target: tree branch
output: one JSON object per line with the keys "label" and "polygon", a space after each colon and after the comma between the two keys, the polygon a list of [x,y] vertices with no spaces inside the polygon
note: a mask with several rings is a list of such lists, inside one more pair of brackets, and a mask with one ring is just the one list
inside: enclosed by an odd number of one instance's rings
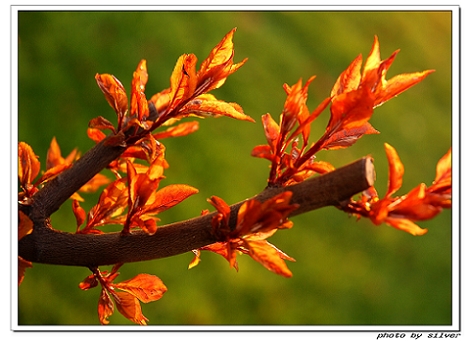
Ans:
{"label": "tree branch", "polygon": [[[56,210],[58,200],[51,202],[47,195],[58,186],[63,185],[70,176],[64,173],[44,188],[40,197],[35,197],[35,203],[27,213],[34,222],[33,232],[19,240],[19,256],[32,262],[61,265],[82,266],[88,267],[142,261],[167,257],[185,253],[217,241],[212,232],[211,220],[214,213],[159,227],[154,235],[150,236],[140,230],[127,235],[122,235],[118,232],[99,235],[66,233],[49,228],[48,214]],[[327,174],[309,179],[301,183],[283,188],[269,187],[253,198],[264,201],[284,191],[293,192],[291,203],[299,204],[298,209],[292,212],[291,217],[326,206],[334,206],[373,185],[375,178],[374,168],[371,157],[365,157]],[[243,201],[231,206],[231,215],[230,224],[233,229],[236,223],[236,215]],[[95,167],[85,160],[79,169],[91,173],[87,166]],[[117,156],[109,155],[103,163],[111,161],[121,153],[116,149]],[[97,149],[96,153],[101,153],[102,146]],[[41,210],[39,214],[33,211]],[[43,202],[45,208],[41,208]]]}
{"label": "tree branch", "polygon": [[50,217],[54,212],[58,210],[63,203],[98,173],[105,168],[125,151],[127,147],[109,145],[108,140],[114,136],[112,134],[98,143],[74,163],[72,167],[64,171],[47,183],[39,192],[34,195],[31,210],[34,217],[29,216],[33,221]]}

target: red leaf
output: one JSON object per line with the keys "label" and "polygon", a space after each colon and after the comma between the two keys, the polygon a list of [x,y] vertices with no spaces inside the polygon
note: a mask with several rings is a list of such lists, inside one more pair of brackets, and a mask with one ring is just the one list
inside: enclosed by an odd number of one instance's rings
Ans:
{"label": "red leaf", "polygon": [[80,289],[85,291],[95,287],[99,284],[99,282],[96,278],[94,274],[92,274],[88,276],[80,283],[79,282],[79,287]]}
{"label": "red leaf", "polygon": [[425,184],[420,184],[400,199],[396,201],[391,205],[389,205],[389,216],[391,217],[406,218],[413,221],[419,221],[431,219],[441,212],[443,208],[438,205],[436,206],[432,201],[430,202],[427,197],[428,195]]}
{"label": "red leaf", "polygon": [[341,73],[332,89],[331,93],[331,97],[339,95],[345,92],[349,92],[357,89],[360,83],[361,79],[361,75],[360,71],[362,64],[362,57],[360,54],[348,67],[346,70]]}
{"label": "red leaf", "polygon": [[322,149],[327,150],[331,150],[345,148],[349,147],[355,143],[361,137],[366,134],[378,134],[380,133],[367,122],[365,122],[362,126],[341,130],[337,132],[330,135],[329,136],[322,145]]}
{"label": "red leaf", "polygon": [[404,167],[395,149],[389,144],[385,143],[385,147],[389,166],[389,171],[388,188],[385,197],[388,198],[400,188],[402,184],[402,179],[404,172]]}
{"label": "red leaf", "polygon": [[420,236],[425,234],[429,231],[427,229],[423,229],[408,219],[392,218],[388,217],[385,221],[387,224],[395,228],[411,234],[415,236]]}
{"label": "red leaf", "polygon": [[[380,76],[377,71],[379,70],[381,61],[379,44],[378,37],[374,35],[374,41],[371,49],[365,63],[361,83],[367,84],[369,88],[375,88]],[[396,51],[389,59],[393,60],[393,59],[396,54]],[[389,61],[388,65],[392,64]]]}
{"label": "red leaf", "polygon": [[206,117],[215,116],[213,117],[225,116],[236,119],[254,122],[252,118],[244,114],[243,109],[238,104],[234,103],[229,103],[222,101],[217,100],[214,96],[208,94],[204,94],[189,102],[179,111],[179,116],[183,116],[194,115],[200,117]]}
{"label": "red leaf", "polygon": [[159,190],[152,196],[148,205],[142,209],[144,213],[148,213],[157,214],[166,210],[178,204],[192,195],[198,193],[197,189],[188,185],[180,184],[174,184],[164,187]]}
{"label": "red leaf", "polygon": [[435,193],[442,193],[451,192],[452,182],[452,162],[451,149],[449,149],[447,153],[438,161],[436,168],[436,175],[432,185],[429,187],[429,191]]}
{"label": "red leaf", "polygon": [[216,196],[212,196],[209,200],[208,198],[208,202],[216,208],[218,212],[222,214],[226,217],[229,216],[230,212],[230,208],[229,205],[226,204],[224,200]]}
{"label": "red leaf", "polygon": [[233,60],[234,52],[232,39],[236,29],[236,27],[226,34],[226,35],[211,51],[208,57],[202,62],[199,70],[197,73],[197,89],[198,94],[204,93],[222,86],[228,76],[237,70],[246,62],[246,58],[241,62],[237,64],[233,64]]}
{"label": "red leaf", "polygon": [[310,163],[302,165],[296,173],[292,176],[291,180],[287,181],[286,184],[294,183],[298,183],[303,181],[316,174],[324,174],[332,171],[335,169],[334,166],[327,162],[323,161],[314,161]]}
{"label": "red leaf", "polygon": [[275,157],[270,146],[266,145],[261,145],[254,147],[251,153],[251,156],[260,158],[264,158],[270,161],[274,161],[275,159]]}
{"label": "red leaf", "polygon": [[75,216],[77,224],[77,230],[79,230],[79,228],[83,223],[84,222],[86,217],[86,213],[84,209],[82,208],[77,200],[73,200],[72,205],[73,212]]}
{"label": "red leaf", "polygon": [[265,135],[272,152],[272,154],[276,154],[277,140],[278,142],[280,130],[279,126],[270,115],[271,114],[266,114],[262,116],[262,121]]}
{"label": "red leaf", "polygon": [[131,90],[131,103],[130,116],[137,116],[139,122],[147,118],[149,114],[149,109],[147,100],[145,94],[145,87],[148,80],[148,76],[146,64],[146,60],[141,60],[138,65],[133,75]]}
{"label": "red leaf", "polygon": [[252,238],[245,238],[246,245],[249,250],[249,254],[253,259],[261,264],[266,268],[271,271],[279,275],[286,277],[292,277],[292,272],[288,268],[277,249],[271,244],[265,240],[259,240]]}
{"label": "red leaf", "polygon": [[112,132],[116,134],[116,131],[114,127],[110,121],[105,118],[101,116],[94,118],[89,122],[88,127],[91,129],[97,129],[101,130],[108,129],[112,131]]}
{"label": "red leaf", "polygon": [[18,256],[18,285],[22,285],[21,284],[24,278],[26,269],[28,268],[32,268],[32,263],[23,259],[22,257]]}
{"label": "red leaf", "polygon": [[107,101],[117,114],[118,118],[118,130],[120,130],[121,126],[122,119],[126,112],[128,107],[128,101],[125,89],[118,79],[111,75],[107,74],[96,74],[95,77],[98,85],[104,94]]}
{"label": "red leaf", "polygon": [[[238,270],[238,264],[236,260],[237,251],[237,247],[240,240],[235,240],[224,242],[218,242],[202,247],[197,250],[203,250],[210,251],[214,253],[218,254],[224,258],[229,262],[230,267],[234,267],[237,272]],[[191,264],[195,264],[195,262],[199,263],[200,259],[199,260],[199,255],[196,254],[197,260],[192,260]]]}
{"label": "red leaf", "polygon": [[303,87],[301,79],[295,84],[290,88],[285,86],[285,89],[287,93],[287,97],[285,102],[283,111],[281,117],[280,130],[280,135],[285,136],[292,130],[296,122],[302,123],[305,119],[301,119],[302,113],[308,113],[308,110],[303,110],[306,109],[306,102],[308,95],[308,88],[311,82],[314,80],[315,76],[311,76],[307,81]]}
{"label": "red leaf", "polygon": [[98,314],[100,322],[103,325],[109,324],[108,318],[113,314],[114,310],[114,305],[107,291],[103,288],[102,288],[100,296],[98,303]]}
{"label": "red leaf", "polygon": [[192,250],[193,254],[194,252],[194,256],[189,265],[188,264],[188,269],[191,269],[199,264],[200,260],[200,250],[196,249],[197,250]]}
{"label": "red leaf", "polygon": [[293,194],[289,191],[285,191],[261,203],[254,198],[243,203],[239,210],[237,220],[237,225],[235,231],[237,237],[242,237],[249,234],[262,232],[264,233],[268,233],[279,228],[282,228],[289,214],[299,207],[297,204],[288,204]]}
{"label": "red leaf", "polygon": [[43,174],[37,182],[39,183],[43,183],[51,180],[57,176],[64,171],[72,166],[72,164],[67,164],[63,163],[57,165],[50,168],[45,172]]}
{"label": "red leaf", "polygon": [[109,178],[102,174],[98,173],[90,180],[84,185],[80,188],[79,192],[91,193],[95,192],[101,186],[109,184],[111,180]]}
{"label": "red leaf", "polygon": [[176,137],[185,136],[198,130],[199,126],[199,122],[195,121],[191,122],[185,122],[169,128],[166,131],[160,132],[153,134],[154,138],[158,140],[170,137]]}
{"label": "red leaf", "polygon": [[18,156],[19,160],[18,167],[18,171],[19,179],[23,189],[27,190],[27,189],[38,174],[40,170],[40,163],[37,156],[34,153],[32,148],[27,144],[23,142],[19,142],[18,147]]}
{"label": "red leaf", "polygon": [[394,60],[399,50],[395,51],[388,59],[381,61],[379,43],[377,36],[375,36],[372,48],[366,61],[363,72],[361,84],[363,84],[372,90],[374,94],[374,107],[376,107],[395,97],[421,81],[434,71],[432,70],[407,74],[402,74],[394,77],[388,81],[385,78],[387,72]]}
{"label": "red leaf", "polygon": [[142,313],[141,307],[138,299],[133,295],[127,292],[113,292],[113,296],[115,300],[116,306],[119,312],[125,317],[135,323],[141,325],[146,325],[148,320]]}
{"label": "red leaf", "polygon": [[163,162],[163,158],[156,158],[151,164],[146,173],[139,175],[138,180],[135,187],[135,195],[139,201],[138,206],[142,208],[146,205],[151,195],[153,195],[159,185],[160,181],[164,178],[163,174],[164,168]]}
{"label": "red leaf", "polygon": [[22,239],[25,236],[33,232],[33,223],[31,219],[25,214],[21,211],[18,211],[18,220],[19,218],[18,227],[18,240]]}
{"label": "red leaf", "polygon": [[108,185],[103,191],[100,196],[98,203],[89,211],[87,224],[84,230],[103,225],[115,223],[122,223],[122,219],[118,219],[128,205],[128,191],[126,185],[126,179],[117,179]]}
{"label": "red leaf", "polygon": [[392,78],[388,81],[383,80],[383,85],[376,91],[374,107],[376,107],[397,96],[411,87],[420,82],[424,79],[430,74],[434,72],[434,70],[425,70],[427,71],[405,74],[401,74],[396,76]]}
{"label": "red leaf", "polygon": [[178,60],[170,78],[170,91],[168,94],[170,101],[166,110],[168,112],[180,108],[188,100],[193,97],[197,81],[195,69],[197,59],[195,55],[191,54],[183,54]]}
{"label": "red leaf", "polygon": [[97,143],[104,139],[107,136],[101,130],[93,128],[89,128],[88,127],[87,132],[88,137],[96,143]]}
{"label": "red leaf", "polygon": [[365,88],[361,88],[335,96],[332,100],[330,109],[331,115],[327,128],[327,133],[331,134],[340,131],[355,128],[359,128],[365,124],[371,118],[373,111],[373,96],[369,89]]}
{"label": "red leaf", "polygon": [[146,274],[140,274],[135,277],[129,280],[114,284],[114,287],[127,292],[133,295],[137,298],[144,303],[153,302],[151,301],[159,300],[167,290],[166,286],[163,283],[158,277],[152,275]]}
{"label": "red leaf", "polygon": [[127,185],[128,193],[128,199],[129,215],[133,209],[134,209],[138,195],[137,192],[138,188],[137,187],[137,182],[139,178],[137,173],[131,161],[127,160],[126,159],[127,167],[127,181],[128,187]]}
{"label": "red leaf", "polygon": [[47,153],[46,162],[46,169],[50,169],[55,166],[60,165],[64,163],[64,159],[62,157],[60,148],[57,142],[55,137],[54,136],[51,142]]}

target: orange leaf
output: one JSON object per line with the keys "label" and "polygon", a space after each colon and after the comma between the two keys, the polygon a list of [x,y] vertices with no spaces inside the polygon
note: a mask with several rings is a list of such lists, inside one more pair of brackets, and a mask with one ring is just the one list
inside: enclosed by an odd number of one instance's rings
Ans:
{"label": "orange leaf", "polygon": [[25,214],[21,211],[18,211],[19,215],[18,234],[18,240],[22,239],[25,236],[33,232],[33,223],[31,219]]}
{"label": "orange leaf", "polygon": [[[365,63],[362,78],[362,82],[360,83],[368,82],[369,87],[375,87],[375,85],[378,81],[379,77],[377,70],[379,69],[381,61],[380,52],[380,48],[378,38],[377,36],[374,36],[374,41],[371,49]],[[396,53],[390,57],[393,58]]]}
{"label": "orange leaf", "polygon": [[128,194],[128,202],[129,212],[134,209],[138,195],[137,192],[138,188],[136,184],[137,184],[138,178],[139,178],[135,169],[131,161],[127,160],[126,159],[127,167],[127,172]]}
{"label": "orange leaf", "polygon": [[157,191],[152,197],[149,205],[143,208],[144,213],[148,213],[157,214],[166,210],[178,204],[192,195],[198,193],[197,189],[191,186],[182,184],[171,184]]}
{"label": "orange leaf", "polygon": [[91,129],[97,129],[101,130],[108,129],[112,131],[114,133],[116,133],[116,131],[114,127],[110,121],[105,118],[101,116],[94,118],[89,122],[88,127]]}
{"label": "orange leaf", "polygon": [[103,325],[109,324],[108,318],[113,314],[114,310],[114,305],[107,291],[103,288],[102,287],[100,297],[98,303],[98,314],[100,322]]}
{"label": "orange leaf", "polygon": [[133,75],[131,90],[131,103],[130,116],[137,116],[139,121],[141,121],[148,117],[149,113],[149,109],[147,100],[145,94],[145,87],[148,80],[148,76],[146,64],[146,60],[141,60],[138,65]]}
{"label": "orange leaf", "polygon": [[43,174],[38,181],[38,183],[43,183],[51,180],[57,176],[64,171],[72,166],[72,164],[67,164],[63,163],[57,165],[50,168],[45,172]]}
{"label": "orange leaf", "polygon": [[62,157],[60,148],[57,142],[55,137],[53,137],[49,148],[47,153],[46,162],[46,169],[49,169],[57,165],[59,165],[63,163],[63,159]]}
{"label": "orange leaf", "polygon": [[79,287],[80,289],[85,291],[95,287],[99,284],[99,282],[96,278],[94,274],[90,274],[92,275],[87,276],[83,281],[79,283]]}
{"label": "orange leaf", "polygon": [[365,88],[361,88],[335,96],[332,100],[330,109],[331,115],[327,128],[327,132],[332,133],[341,130],[361,127],[363,125],[369,120],[373,112],[373,96],[369,89]]}
{"label": "orange leaf", "polygon": [[97,143],[104,139],[106,136],[101,130],[93,128],[89,128],[88,127],[87,132],[88,137],[96,143]]}
{"label": "orange leaf", "polygon": [[251,156],[255,157],[262,158],[266,159],[270,161],[274,161],[275,159],[275,155],[274,155],[270,146],[266,145],[260,145],[255,147],[254,147],[252,151],[251,152]]}
{"label": "orange leaf", "polygon": [[224,231],[229,229],[228,224],[230,216],[230,207],[226,204],[224,200],[216,196],[213,196],[209,199],[206,200],[218,210],[218,214],[214,215],[211,223],[213,228],[217,231]]}
{"label": "orange leaf", "polygon": [[149,199],[155,192],[159,186],[160,181],[163,177],[162,172],[163,174],[163,167],[159,165],[155,166],[151,165],[147,173],[140,175],[140,180],[136,189],[136,193],[137,193],[136,197],[139,201],[138,206],[144,209]]}
{"label": "orange leaf", "polygon": [[324,161],[316,161],[304,167],[306,169],[316,172],[314,173],[323,174],[328,173],[334,170],[335,170],[335,168],[331,163]]}
{"label": "orange leaf", "polygon": [[195,70],[197,58],[192,54],[184,54],[178,59],[170,78],[170,91],[168,95],[171,100],[167,111],[173,110],[192,97],[195,91],[197,79]]}
{"label": "orange leaf", "polygon": [[[232,266],[238,272],[238,264],[236,258],[237,253],[236,248],[240,240],[238,239],[234,241],[222,242],[218,242],[202,247],[197,250],[204,250],[213,252],[220,255],[228,261],[231,268]],[[197,260],[192,259],[194,260],[190,263],[193,264],[196,262],[199,263],[199,256],[200,255],[196,254]],[[232,243],[233,245],[235,247],[232,247]]]}
{"label": "orange leaf", "polygon": [[22,285],[21,284],[24,278],[26,269],[28,268],[32,268],[32,263],[23,259],[22,257],[18,256],[18,285]]}
{"label": "orange leaf", "polygon": [[75,200],[73,200],[72,205],[72,209],[76,219],[77,225],[77,230],[79,229],[80,225],[82,225],[85,220],[86,216],[86,213],[84,209],[80,206],[79,201]]}
{"label": "orange leaf", "polygon": [[232,41],[236,28],[234,28],[224,36],[222,40],[212,49],[208,57],[202,62],[199,70],[198,75],[201,78],[200,81],[204,79],[202,79],[207,73],[215,68],[217,68],[231,60],[233,56],[233,43]]}
{"label": "orange leaf", "polygon": [[269,233],[283,227],[288,215],[299,207],[297,204],[288,204],[293,194],[289,191],[285,191],[269,199],[262,203],[254,199],[249,200],[243,203],[239,210],[237,220],[237,226],[234,232],[237,232],[237,237],[241,237],[249,234],[262,232],[265,233]]}
{"label": "orange leaf", "polygon": [[18,171],[19,179],[22,186],[26,191],[27,188],[38,174],[40,170],[40,163],[37,156],[34,153],[32,148],[27,144],[23,142],[19,142],[18,147],[18,159],[19,157]]}
{"label": "orange leaf", "polygon": [[[62,157],[60,148],[54,136],[51,142],[50,146],[48,150],[46,161],[46,167],[47,171],[50,171],[50,175],[46,176],[45,174],[42,176],[41,181],[45,181],[45,180],[57,175],[62,171],[70,166],[74,161],[78,159],[79,155],[77,149],[73,149],[72,151],[66,158]],[[55,169],[54,171],[51,169]]]}
{"label": "orange leaf", "polygon": [[361,137],[366,134],[380,134],[376,129],[372,127],[369,122],[365,122],[362,126],[349,128],[349,129],[340,130],[337,132],[330,135],[329,136],[322,145],[322,149],[327,150],[332,150],[350,147],[352,145]]}
{"label": "orange leaf", "polygon": [[198,130],[199,126],[199,122],[195,121],[191,122],[185,122],[169,128],[166,131],[160,132],[153,134],[154,138],[158,140],[170,137],[176,137],[185,136]]}
{"label": "orange leaf", "polygon": [[436,175],[432,185],[430,186],[429,190],[433,192],[451,190],[452,166],[452,162],[451,149],[449,149],[447,153],[438,161],[436,168]]}
{"label": "orange leaf", "polygon": [[389,144],[385,143],[385,148],[389,166],[389,171],[388,188],[385,197],[388,198],[400,188],[402,184],[402,179],[404,172],[404,167],[395,149]]}
{"label": "orange leaf", "polygon": [[361,76],[360,71],[362,63],[362,57],[360,54],[348,67],[346,70],[341,73],[332,89],[330,96],[332,97],[336,96],[345,92],[349,92],[357,89],[359,85],[361,80]]}
{"label": "orange leaf", "polygon": [[102,174],[98,173],[90,180],[84,185],[80,188],[79,192],[91,193],[95,192],[98,188],[111,182],[109,178]]}
{"label": "orange leaf", "polygon": [[167,290],[166,286],[163,283],[159,278],[153,275],[145,274],[140,274],[129,280],[114,284],[114,287],[118,288],[129,293],[133,295],[145,304],[152,301],[159,300]]}
{"label": "orange leaf", "polygon": [[420,236],[425,234],[429,231],[427,229],[423,229],[418,226],[411,221],[407,219],[396,218],[392,218],[388,217],[385,221],[387,224],[395,228],[411,234],[415,236]]}
{"label": "orange leaf", "polygon": [[147,325],[146,321],[149,321],[142,313],[140,304],[138,299],[133,295],[127,292],[113,292],[113,296],[115,300],[116,306],[119,312],[125,317],[135,323],[141,325]]}
{"label": "orange leaf", "polygon": [[366,61],[363,72],[361,83],[371,89],[374,94],[374,108],[384,103],[390,99],[400,94],[421,81],[434,71],[430,70],[408,74],[402,74],[394,77],[388,81],[385,78],[387,72],[394,60],[399,50],[396,50],[388,59],[381,61],[379,44],[377,35],[375,36],[372,48]]}
{"label": "orange leaf", "polygon": [[252,118],[244,114],[243,109],[238,104],[234,103],[228,103],[223,101],[217,100],[214,96],[207,94],[200,96],[193,100],[189,102],[181,109],[180,114],[181,116],[185,116],[194,115],[198,117],[225,116],[236,119],[254,122]]}
{"label": "orange leaf", "polygon": [[208,201],[210,203],[216,208],[218,212],[224,214],[222,215],[226,216],[230,214],[230,209],[229,205],[226,204],[224,200],[216,196],[212,196]]}
{"label": "orange leaf", "polygon": [[256,261],[263,265],[267,269],[279,275],[286,277],[292,277],[292,272],[288,268],[285,262],[281,257],[277,249],[271,244],[265,240],[261,240],[246,238],[244,240],[249,251],[249,255]]}
{"label": "orange leaf", "polygon": [[121,126],[122,119],[127,111],[128,105],[128,101],[125,89],[119,80],[113,76],[108,74],[96,74],[95,77],[98,85],[104,94],[107,101],[117,114],[118,118],[118,130],[120,130]]}
{"label": "orange leaf", "polygon": [[193,258],[188,266],[188,269],[191,269],[198,265],[200,261],[200,250],[196,249],[197,250],[192,250],[193,254],[194,252],[194,256]]}
{"label": "orange leaf", "polygon": [[425,184],[420,184],[399,200],[395,201],[392,205],[389,205],[389,217],[393,217],[406,218],[412,220],[412,221],[427,220],[432,218],[442,211],[440,205],[436,206],[433,202],[429,202]]}
{"label": "orange leaf", "polygon": [[200,94],[218,88],[223,85],[227,77],[238,69],[246,62],[246,58],[241,62],[237,64],[233,64],[233,60],[234,52],[232,38],[237,28],[234,28],[224,36],[224,37],[211,51],[208,57],[202,62],[199,70],[197,73],[197,82],[198,94]]}
{"label": "orange leaf", "polygon": [[98,203],[89,211],[87,224],[85,228],[86,229],[113,223],[123,223],[117,217],[123,213],[128,203],[128,191],[125,184],[126,179],[117,179],[108,185],[101,193]]}
{"label": "orange leaf", "polygon": [[401,74],[394,77],[387,81],[384,80],[380,91],[376,91],[374,106],[376,107],[397,96],[411,87],[420,82],[424,79],[430,74],[434,72],[434,70],[428,70],[426,71],[407,74]]}
{"label": "orange leaf", "polygon": [[280,130],[279,126],[276,122],[270,115],[271,114],[266,114],[262,116],[262,120],[265,136],[273,154],[276,154],[276,149],[277,143],[279,136]]}
{"label": "orange leaf", "polygon": [[295,84],[291,87],[284,85],[284,87],[287,93],[287,97],[285,102],[283,111],[281,117],[280,129],[280,133],[282,136],[286,136],[286,134],[292,130],[296,122],[302,123],[301,115],[305,112],[308,114],[308,110],[304,110],[306,105],[306,101],[308,96],[308,88],[310,84],[315,78],[315,76],[311,76],[307,81],[303,87],[301,79]]}
{"label": "orange leaf", "polygon": [[335,169],[334,166],[327,162],[323,161],[316,161],[309,163],[299,167],[299,169],[292,177],[291,181],[285,182],[288,184],[292,182],[295,183],[301,182],[305,180],[315,174],[324,174],[332,171]]}

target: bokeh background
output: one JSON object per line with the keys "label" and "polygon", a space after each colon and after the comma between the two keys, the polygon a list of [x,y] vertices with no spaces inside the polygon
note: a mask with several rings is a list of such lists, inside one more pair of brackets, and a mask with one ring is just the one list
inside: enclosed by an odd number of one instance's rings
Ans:
{"label": "bokeh background", "polygon": [[[205,199],[216,194],[230,204],[252,196],[264,188],[269,170],[267,161],[249,156],[253,146],[265,143],[260,117],[267,112],[278,119],[286,96],[281,85],[318,75],[310,87],[308,104],[311,110],[328,95],[337,77],[359,53],[367,57],[375,34],[379,37],[383,59],[401,49],[387,76],[435,68],[426,80],[377,109],[371,122],[382,134],[365,136],[347,150],[320,152],[317,157],[339,167],[366,155],[374,156],[377,175],[376,187],[382,196],[386,191],[388,170],[383,145],[386,141],[396,148],[405,166],[403,187],[398,194],[404,194],[421,182],[432,184],[437,162],[452,145],[451,72],[451,12],[419,11],[311,11],[246,11],[234,12],[212,11],[19,11],[18,16],[18,140],[29,143],[43,162],[52,137],[56,137],[65,156],[75,147],[84,152],[94,144],[86,135],[88,120],[101,115],[115,122],[115,116],[95,82],[95,73],[113,73],[128,90],[134,69],[141,59],[146,59],[149,73],[147,97],[169,86],[169,76],[178,57],[184,53],[195,53],[201,62],[229,30],[235,27],[235,63],[248,56],[248,62],[213,93],[219,98],[240,104],[257,124],[223,118],[201,120],[199,131],[189,136],[165,141],[169,166],[163,184],[184,183],[197,187],[200,193],[162,215],[161,225],[199,215],[202,209],[212,208]],[[414,237],[385,225],[377,227],[365,220],[358,221],[333,208],[325,208],[293,218],[294,229],[279,232],[269,240],[298,261],[287,264],[295,276],[288,279],[273,274],[246,256],[239,257],[239,272],[232,270],[221,256],[202,253],[202,261],[195,269],[187,270],[192,254],[185,254],[171,258],[123,265],[119,278],[125,280],[143,272],[158,275],[170,289],[160,301],[141,306],[152,325],[327,325],[333,328],[337,325],[448,325],[452,323],[451,212],[447,211],[430,221],[419,223],[430,230],[426,236]],[[34,264],[19,289],[18,320],[20,325],[96,325],[99,288],[81,292],[77,284],[90,274],[88,269]],[[70,201],[51,217],[54,228],[72,232],[76,229]],[[312,126],[311,141],[321,136],[329,117],[326,111]],[[117,312],[109,319],[112,325],[132,324]],[[86,195],[83,208],[88,209],[96,203],[98,195]]]}

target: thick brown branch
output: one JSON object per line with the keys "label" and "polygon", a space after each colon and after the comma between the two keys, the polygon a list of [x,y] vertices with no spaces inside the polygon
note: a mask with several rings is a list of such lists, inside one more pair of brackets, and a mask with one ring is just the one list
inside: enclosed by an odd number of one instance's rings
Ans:
{"label": "thick brown branch", "polygon": [[34,196],[31,210],[35,216],[30,218],[34,220],[41,219],[45,219],[49,217],[74,193],[90,180],[95,175],[105,168],[125,151],[126,147],[108,145],[109,136],[97,144],[82,157],[75,162],[72,167],[61,173],[56,177],[50,181],[37,193]]}
{"label": "thick brown branch", "polygon": [[[25,259],[34,262],[62,265],[84,266],[88,267],[149,260],[154,259],[168,257],[187,252],[215,242],[216,240],[212,232],[211,221],[213,214],[209,214],[184,221],[159,227],[156,233],[151,236],[139,231],[126,236],[116,233],[97,235],[87,235],[73,234],[56,231],[49,228],[37,228],[41,221],[35,221],[34,232],[19,241],[19,255]],[[299,208],[290,215],[297,215],[329,205],[336,205],[373,185],[375,174],[371,157],[366,157],[351,164],[319,177],[315,177],[301,183],[283,188],[268,188],[254,198],[264,201],[284,191],[291,191],[293,194],[291,202],[299,204]],[[231,219],[230,224],[234,225],[236,221],[236,215],[240,206],[243,202],[231,205]],[[47,219],[41,222],[45,226]]]}

